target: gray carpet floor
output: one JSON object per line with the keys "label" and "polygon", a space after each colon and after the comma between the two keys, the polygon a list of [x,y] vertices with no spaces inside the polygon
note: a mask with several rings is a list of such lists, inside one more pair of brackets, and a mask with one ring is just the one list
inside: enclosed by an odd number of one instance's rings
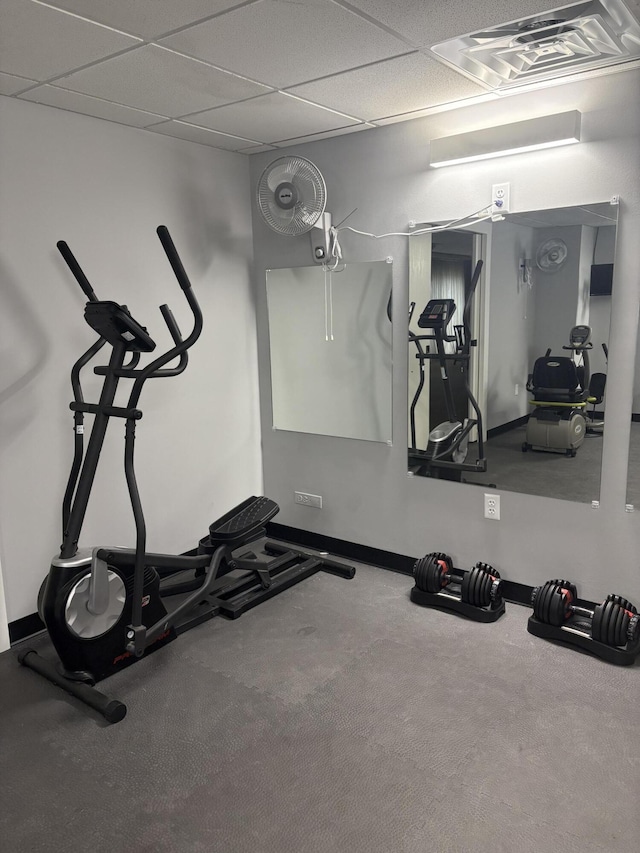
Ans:
{"label": "gray carpet floor", "polygon": [[640,830],[640,666],[621,669],[526,633],[527,609],[512,604],[499,622],[487,626],[409,603],[410,578],[362,565],[352,582],[321,573],[234,621],[213,619],[105,683],[106,690],[129,705],[125,721],[109,727],[65,694],[16,664],[15,649],[0,656],[0,846],[10,853],[304,853],[547,853],[612,853],[636,849]]}

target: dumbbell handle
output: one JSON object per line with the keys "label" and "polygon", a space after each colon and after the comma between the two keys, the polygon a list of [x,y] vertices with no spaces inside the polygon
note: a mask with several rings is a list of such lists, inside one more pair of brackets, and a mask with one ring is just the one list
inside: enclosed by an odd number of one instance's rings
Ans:
{"label": "dumbbell handle", "polygon": [[575,615],[584,616],[591,618],[593,618],[595,611],[576,605],[570,604],[569,608]]}

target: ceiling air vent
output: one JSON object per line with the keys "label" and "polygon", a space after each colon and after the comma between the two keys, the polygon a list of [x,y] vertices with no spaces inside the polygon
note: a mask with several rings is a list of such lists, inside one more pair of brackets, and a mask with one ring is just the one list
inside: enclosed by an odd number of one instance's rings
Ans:
{"label": "ceiling air vent", "polygon": [[600,69],[640,59],[640,25],[621,0],[592,0],[574,4],[434,45],[432,49],[436,56],[472,78],[480,81],[492,89],[500,90],[586,71]]}

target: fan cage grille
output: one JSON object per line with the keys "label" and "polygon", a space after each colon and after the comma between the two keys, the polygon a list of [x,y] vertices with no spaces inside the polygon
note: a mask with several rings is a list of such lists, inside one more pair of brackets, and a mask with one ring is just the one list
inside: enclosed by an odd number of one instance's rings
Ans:
{"label": "fan cage grille", "polygon": [[[258,182],[257,189],[257,205],[264,220],[276,232],[290,236],[296,236],[310,231],[316,224],[324,212],[326,203],[326,187],[324,179],[317,166],[307,159],[296,156],[287,156],[274,161],[265,168]],[[284,209],[278,206],[275,195],[277,188],[283,183],[293,184],[298,197],[293,207],[289,209]]]}

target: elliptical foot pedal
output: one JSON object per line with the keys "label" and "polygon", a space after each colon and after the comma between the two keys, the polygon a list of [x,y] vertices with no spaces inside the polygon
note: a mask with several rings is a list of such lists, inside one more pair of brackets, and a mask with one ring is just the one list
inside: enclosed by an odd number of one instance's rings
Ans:
{"label": "elliptical foot pedal", "polygon": [[[267,541],[263,546],[265,554],[271,559],[267,560],[240,558],[233,563],[240,568],[250,570],[243,577],[225,580],[212,596],[211,601],[219,608],[219,612],[224,616],[231,619],[237,618],[250,609],[268,600],[281,592],[321,571],[329,573],[345,579],[353,579],[356,571],[354,567],[321,555],[314,554],[272,541]],[[269,580],[268,584],[264,584],[265,572]],[[262,572],[258,574],[257,565],[262,566]]]}
{"label": "elliptical foot pedal", "polygon": [[275,501],[263,496],[251,496],[211,524],[209,530],[209,536],[205,537],[200,541],[198,550],[199,554],[212,553],[218,546],[225,545],[232,550],[250,542],[265,534],[266,525],[279,511],[279,507]]}
{"label": "elliptical foot pedal", "polygon": [[411,601],[422,606],[438,608],[458,613],[476,621],[487,623],[496,621],[506,610],[502,594],[503,584],[499,572],[488,564],[479,562],[469,571],[455,569],[449,556],[441,552],[433,552],[416,561],[413,572],[415,584],[410,593]]}
{"label": "elliptical foot pedal", "polygon": [[587,606],[578,603],[576,584],[560,579],[553,579],[533,590],[531,601],[534,613],[528,618],[527,630],[533,635],[579,648],[612,664],[623,666],[633,665],[640,651],[640,616],[635,606],[625,599],[616,595],[610,595],[600,604]]}

